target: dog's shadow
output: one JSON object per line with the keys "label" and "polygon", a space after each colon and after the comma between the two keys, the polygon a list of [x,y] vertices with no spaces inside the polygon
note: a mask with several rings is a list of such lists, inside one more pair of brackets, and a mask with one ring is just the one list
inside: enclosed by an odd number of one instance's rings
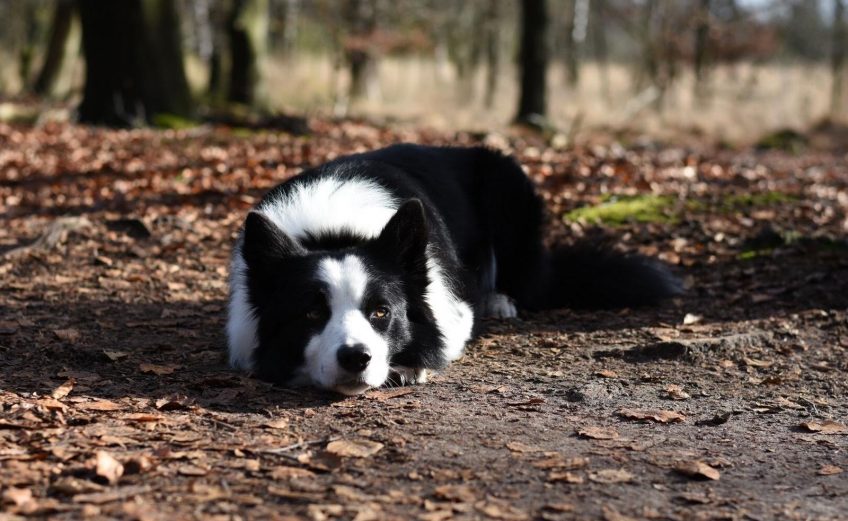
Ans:
{"label": "dog's shadow", "polygon": [[74,383],[69,398],[78,397],[129,402],[143,408],[146,400],[149,408],[168,409],[188,409],[196,407],[217,411],[266,414],[275,409],[304,409],[332,404],[346,398],[340,395],[307,388],[289,389],[273,385],[232,370],[226,363],[224,302],[185,302],[131,303],[119,300],[79,300],[74,302],[29,302],[16,309],[6,310],[0,322],[0,389],[31,398],[48,395],[60,385],[72,379]]}

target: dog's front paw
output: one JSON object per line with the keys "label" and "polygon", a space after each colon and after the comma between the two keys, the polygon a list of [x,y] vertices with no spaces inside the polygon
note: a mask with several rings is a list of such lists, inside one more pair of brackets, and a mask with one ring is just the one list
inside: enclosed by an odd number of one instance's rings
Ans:
{"label": "dog's front paw", "polygon": [[396,366],[391,368],[391,374],[389,379],[389,383],[399,386],[408,385],[422,384],[427,382],[428,376],[427,370],[422,368],[414,368],[408,367]]}
{"label": "dog's front paw", "polygon": [[492,292],[483,297],[481,305],[481,313],[484,318],[497,318],[504,319],[517,317],[517,309],[513,301],[506,295]]}

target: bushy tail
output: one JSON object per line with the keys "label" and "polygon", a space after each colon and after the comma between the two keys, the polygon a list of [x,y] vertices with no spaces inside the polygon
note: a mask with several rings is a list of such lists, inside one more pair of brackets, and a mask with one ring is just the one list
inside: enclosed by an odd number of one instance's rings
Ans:
{"label": "bushy tail", "polygon": [[581,308],[602,309],[632,307],[655,304],[665,299],[682,293],[682,284],[661,261],[636,254],[623,254],[601,247],[579,243],[572,246],[560,246],[550,252],[550,281],[544,292],[545,308]]}

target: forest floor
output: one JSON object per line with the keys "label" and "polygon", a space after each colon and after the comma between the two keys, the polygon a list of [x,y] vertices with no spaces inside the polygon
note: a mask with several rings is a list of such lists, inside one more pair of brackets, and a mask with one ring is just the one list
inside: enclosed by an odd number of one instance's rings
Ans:
{"label": "forest floor", "polygon": [[[840,154],[820,152],[736,151],[652,145],[596,145],[557,150],[531,138],[385,130],[361,123],[313,121],[306,136],[209,127],[182,131],[111,131],[64,125],[30,128],[0,127],[0,518],[247,519],[504,519],[752,519],[847,519],[848,515],[848,168]],[[266,189],[306,167],[345,153],[400,141],[446,144],[488,143],[519,156],[549,202],[552,241],[592,236],[665,259],[686,281],[686,295],[657,308],[608,312],[557,311],[486,323],[483,336],[469,345],[465,357],[424,386],[375,390],[354,398],[269,386],[227,368],[223,332],[229,248],[244,213]]]}

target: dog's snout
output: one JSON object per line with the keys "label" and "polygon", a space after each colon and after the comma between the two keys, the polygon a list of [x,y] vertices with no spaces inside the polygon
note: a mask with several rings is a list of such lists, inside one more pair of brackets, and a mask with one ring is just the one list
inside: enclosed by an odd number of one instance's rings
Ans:
{"label": "dog's snout", "polygon": [[337,356],[338,361],[341,367],[347,371],[353,373],[360,373],[366,369],[371,359],[371,355],[368,349],[363,344],[356,344],[352,345],[343,345],[338,349]]}

